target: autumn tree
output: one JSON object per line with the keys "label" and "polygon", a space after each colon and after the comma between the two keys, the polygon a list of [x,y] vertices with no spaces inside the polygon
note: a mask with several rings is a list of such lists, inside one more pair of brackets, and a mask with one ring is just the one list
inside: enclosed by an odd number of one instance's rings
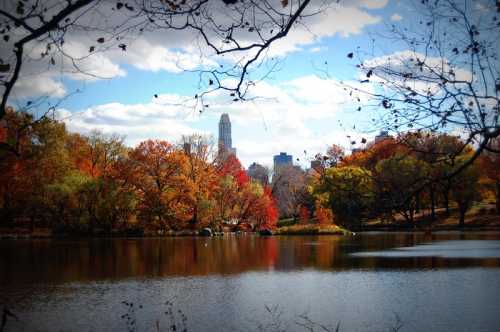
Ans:
{"label": "autumn tree", "polygon": [[139,144],[129,155],[129,161],[132,165],[132,182],[140,197],[140,216],[150,225],[158,227],[162,230],[181,227],[190,218],[188,202],[192,200],[193,190],[193,184],[187,176],[187,164],[185,154],[168,142],[155,140],[149,140]]}
{"label": "autumn tree", "polygon": [[308,224],[310,221],[310,213],[309,209],[305,206],[300,205],[299,208],[299,220],[301,224]]}
{"label": "autumn tree", "polygon": [[224,176],[228,175],[233,177],[236,181],[239,187],[250,181],[250,179],[245,170],[238,159],[234,154],[230,154],[225,158],[221,158],[223,159],[218,160],[217,171],[219,175]]}
{"label": "autumn tree", "polygon": [[303,198],[305,197],[307,180],[305,172],[300,167],[289,165],[291,166],[283,166],[279,167],[274,171],[271,184],[272,195],[276,200],[278,208],[280,212],[280,217],[285,217],[296,216],[298,212],[297,208],[300,203],[304,203]]}
{"label": "autumn tree", "polygon": [[[467,167],[453,178],[452,183],[451,195],[458,206],[459,214],[459,223],[460,227],[464,227],[465,223],[465,215],[472,203],[480,198],[478,187],[479,171],[475,163]],[[470,156],[462,156],[457,160],[458,164],[467,162],[467,161]]]}
{"label": "autumn tree", "polygon": [[266,200],[265,209],[265,213],[264,218],[261,219],[261,223],[258,226],[259,229],[268,229],[272,230],[276,228],[279,216],[279,214],[275,198],[272,195],[272,191],[267,185],[264,189],[264,199]]}
{"label": "autumn tree", "polygon": [[331,224],[333,221],[333,216],[332,212],[329,208],[325,208],[325,207],[321,205],[320,201],[316,201],[315,206],[315,215],[319,225]]}
{"label": "autumn tree", "polygon": [[419,189],[426,178],[427,169],[424,163],[412,156],[398,154],[390,158],[382,160],[377,164],[376,169],[377,196],[377,200],[382,206],[382,210],[386,209],[393,210],[401,214],[408,222],[413,223],[415,211],[417,206],[417,196]]}
{"label": "autumn tree", "polygon": [[234,210],[237,203],[237,198],[239,190],[237,183],[232,175],[223,175],[219,177],[218,183],[218,187],[214,194],[216,203],[215,209],[216,213],[216,217],[214,219],[211,224],[212,227],[219,227],[222,221],[227,221],[233,218],[234,214]]}
{"label": "autumn tree", "polygon": [[216,189],[218,180],[216,170],[216,152],[213,143],[210,138],[197,134],[187,136],[183,136],[180,144],[186,156],[187,168],[187,175],[193,185],[194,194],[193,199],[190,203],[192,211],[192,218],[190,222],[191,227],[207,224],[213,216],[212,212],[215,207],[215,202],[213,193]]}
{"label": "autumn tree", "polygon": [[33,229],[36,219],[45,219],[45,210],[43,204],[43,199],[46,193],[47,185],[62,178],[71,166],[69,162],[67,151],[64,144],[67,133],[64,124],[46,118],[39,121],[34,121],[33,117],[25,113],[11,111],[5,119],[7,126],[7,139],[16,147],[17,153],[7,153],[3,150],[0,162],[1,173],[0,177],[3,215],[6,221],[13,221],[20,218],[29,218]]}
{"label": "autumn tree", "polygon": [[417,208],[422,191],[427,191],[430,201],[431,221],[436,221],[436,208],[438,196],[438,191],[441,191],[444,200],[447,213],[449,213],[449,192],[451,188],[451,179],[445,175],[454,169],[456,157],[461,154],[470,152],[471,148],[463,144],[459,137],[443,133],[438,134],[430,132],[423,132],[417,132],[402,134],[400,138],[401,143],[408,147],[409,151],[419,160],[424,162],[427,170],[426,174],[427,178],[423,183],[424,188],[417,190]]}
{"label": "autumn tree", "polygon": [[126,149],[123,142],[124,138],[115,134],[107,135],[99,131],[94,130],[88,135],[87,144],[88,153],[83,153],[88,156],[90,163],[90,175],[93,177],[100,176],[107,177],[114,163],[121,157],[123,157]]}
{"label": "autumn tree", "polygon": [[235,213],[234,215],[240,223],[246,223],[257,224],[260,219],[265,218],[265,215],[268,202],[264,192],[264,188],[257,181],[252,181],[243,185],[239,192],[237,197]]}
{"label": "autumn tree", "polygon": [[[487,180],[487,184],[493,191],[495,193],[496,209],[497,214],[500,214],[500,154],[491,151],[487,151],[479,164],[481,166],[482,174],[486,176]],[[491,150],[500,150],[500,139],[496,138],[490,142]]]}
{"label": "autumn tree", "polygon": [[275,201],[271,194],[271,191],[269,187],[262,187],[260,183],[256,182],[252,182],[245,185],[245,188],[242,193],[243,195],[238,200],[238,206],[243,208],[242,212],[245,214],[240,215],[241,221],[248,223],[255,230],[273,230],[276,228],[278,219],[278,212]]}
{"label": "autumn tree", "polygon": [[325,169],[331,167],[335,167],[344,161],[345,155],[345,151],[340,145],[332,144],[326,151],[324,155],[320,153],[315,156],[312,161],[313,166],[316,171],[321,172]]}
{"label": "autumn tree", "polygon": [[325,170],[325,175],[318,180],[314,187],[314,194],[324,207],[331,209],[340,224],[350,226],[361,226],[363,218],[367,217],[374,200],[374,185],[371,172],[363,168],[352,166],[339,167],[329,168]]}
{"label": "autumn tree", "polygon": [[354,154],[352,154],[344,158],[343,164],[362,167],[373,171],[379,161],[389,158],[399,153],[407,153],[408,149],[395,138],[390,137],[378,142],[374,142],[368,145],[367,148]]}

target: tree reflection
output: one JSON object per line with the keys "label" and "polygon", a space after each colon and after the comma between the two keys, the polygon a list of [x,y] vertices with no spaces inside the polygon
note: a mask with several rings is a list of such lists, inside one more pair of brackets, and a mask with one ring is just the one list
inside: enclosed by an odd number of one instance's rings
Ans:
{"label": "tree reflection", "polygon": [[[286,237],[228,236],[209,238],[186,237],[182,238],[134,239],[97,239],[81,241],[59,240],[7,241],[0,243],[0,279],[3,284],[53,282],[64,282],[106,280],[118,280],[128,278],[159,278],[171,276],[202,276],[235,274],[256,271],[291,271],[305,269],[316,269],[326,271],[360,269],[433,269],[441,267],[452,268],[471,266],[496,267],[500,266],[500,258],[456,258],[427,256],[423,257],[382,257],[374,255],[356,256],[350,254],[358,252],[380,251],[400,247],[411,247],[418,244],[439,240],[459,240],[464,235],[449,233],[430,236],[411,233],[389,234],[365,235],[352,237],[330,236],[292,236]],[[480,239],[497,239],[499,235],[489,234],[479,235]],[[464,239],[479,239],[477,235],[465,235]]]}

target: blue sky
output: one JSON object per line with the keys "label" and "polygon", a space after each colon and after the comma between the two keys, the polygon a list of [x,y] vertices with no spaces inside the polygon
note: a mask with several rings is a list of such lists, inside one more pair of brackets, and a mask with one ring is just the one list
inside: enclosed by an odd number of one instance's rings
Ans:
{"label": "blue sky", "polygon": [[[223,111],[229,113],[232,123],[233,145],[238,149],[238,156],[246,167],[254,161],[271,166],[273,155],[283,151],[292,154],[299,165],[306,166],[315,153],[325,151],[327,146],[334,143],[350,149],[350,141],[373,137],[379,129],[370,122],[373,114],[356,112],[353,101],[342,88],[340,81],[345,80],[354,84],[359,75],[355,66],[356,60],[347,58],[346,54],[358,49],[371,52],[373,35],[384,31],[392,24],[403,24],[413,15],[410,8],[404,2],[383,0],[352,0],[330,7],[327,12],[304,22],[307,29],[296,27],[288,37],[271,48],[270,53],[282,61],[279,70],[257,85],[252,93],[263,98],[252,102],[231,102],[217,95],[207,101],[211,105],[201,113],[190,105],[197,90],[198,74],[181,71],[175,64],[181,62],[183,67],[200,68],[188,38],[184,43],[181,37],[173,37],[167,45],[157,38],[139,40],[131,44],[127,52],[100,54],[88,64],[96,75],[113,78],[98,79],[75,74],[50,74],[24,76],[13,96],[21,102],[36,95],[50,95],[52,101],[77,90],[81,91],[64,100],[58,111],[70,130],[86,133],[94,129],[126,136],[126,144],[133,146],[143,140],[151,138],[177,142],[183,134],[200,133],[216,136],[218,119]],[[375,53],[390,53],[400,50],[394,45],[378,43]],[[74,49],[80,47],[75,40]]]}

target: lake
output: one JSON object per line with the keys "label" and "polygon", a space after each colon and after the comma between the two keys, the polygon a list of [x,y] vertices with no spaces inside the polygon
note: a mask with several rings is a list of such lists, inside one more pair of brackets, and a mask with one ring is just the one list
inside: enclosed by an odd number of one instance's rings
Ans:
{"label": "lake", "polygon": [[447,232],[430,235],[407,233],[365,233],[352,236],[291,236],[262,237],[251,235],[229,235],[211,238],[143,238],[75,240],[0,240],[0,303],[6,305],[20,320],[8,319],[6,331],[155,331],[158,325],[163,332],[172,324],[181,329],[185,326],[188,331],[305,331],[324,331],[323,327],[333,330],[338,326],[340,331],[446,331],[500,331],[500,233],[471,233]]}

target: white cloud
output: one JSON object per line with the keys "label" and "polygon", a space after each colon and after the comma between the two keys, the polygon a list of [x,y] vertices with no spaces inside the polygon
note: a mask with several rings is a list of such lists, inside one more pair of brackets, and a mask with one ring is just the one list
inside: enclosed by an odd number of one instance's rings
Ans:
{"label": "white cloud", "polygon": [[[470,81],[473,75],[467,70],[450,65],[449,60],[445,58],[429,56],[409,50],[405,50],[377,57],[367,60],[363,63],[365,68],[372,69],[374,74],[370,80],[373,82],[396,82],[407,86],[420,93],[424,94],[428,91],[435,93],[441,90],[440,83],[442,82],[442,78],[439,73],[454,79],[461,81]],[[416,77],[425,75],[425,79],[403,79],[401,75],[392,75],[391,72],[408,73],[413,73]],[[419,61],[424,62],[423,73],[417,64]],[[452,68],[454,74],[452,78],[449,73]],[[363,80],[365,72],[360,74]]]}
{"label": "white cloud", "polygon": [[400,15],[401,14],[395,13],[390,17],[391,21],[396,21],[394,22],[400,21],[404,18]]}
{"label": "white cloud", "polygon": [[323,38],[332,37],[336,35],[346,38],[361,33],[366,26],[372,25],[380,22],[382,18],[374,16],[356,6],[333,4],[317,14],[303,20],[303,24],[298,25],[293,28],[286,37],[275,42],[270,49],[269,56],[283,56],[289,53],[301,50],[304,46],[313,44],[320,41]]}
{"label": "white cloud", "polygon": [[[99,129],[107,133],[117,133],[127,136],[126,144],[133,145],[149,138],[157,138],[175,142],[183,135],[201,131],[195,127],[207,128],[206,123],[212,123],[214,129],[222,111],[229,113],[233,126],[233,142],[238,151],[238,156],[247,167],[253,161],[270,164],[274,154],[285,151],[299,158],[302,165],[307,165],[307,158],[311,158],[318,152],[324,152],[327,146],[333,143],[342,144],[348,148],[350,139],[346,135],[357,135],[351,131],[347,132],[335,125],[339,111],[352,107],[349,96],[338,81],[322,79],[315,76],[304,76],[290,81],[272,85],[264,82],[257,85],[251,94],[266,97],[245,103],[228,101],[220,94],[206,98],[206,102],[211,106],[201,116],[192,108],[183,106],[188,97],[172,94],[160,95],[148,103],[127,105],[120,103],[111,103],[100,105],[72,114],[65,110],[60,111],[60,118],[66,122],[70,130],[86,133],[94,129]],[[326,130],[320,130],[312,123],[316,121],[330,123]],[[205,126],[198,126],[203,122]],[[246,130],[253,127],[252,131]]]}
{"label": "white cloud", "polygon": [[[179,139],[183,135],[199,132],[188,125],[189,121],[190,111],[181,106],[160,103],[155,101],[148,102],[150,103],[129,105],[118,103],[108,103],[89,108],[85,110],[77,112],[71,112],[64,110],[59,110],[59,118],[66,122],[69,130],[86,133],[92,130],[97,129],[107,133],[116,133],[127,136],[127,143],[132,146],[140,142],[149,138],[156,138],[163,139],[174,142]],[[182,97],[169,95],[162,95],[157,98],[163,102],[168,101],[178,100]]]}
{"label": "white cloud", "polygon": [[[311,134],[305,137],[297,137],[297,135],[290,135],[284,138],[277,136],[270,136],[258,141],[249,139],[237,141],[238,146],[238,158],[247,166],[253,162],[257,162],[267,166],[272,166],[272,157],[280,152],[286,152],[293,156],[293,162],[304,167],[309,167],[309,163],[317,153],[325,153],[328,147],[334,144],[342,146],[348,153],[353,146],[360,147],[361,138],[365,138],[368,142],[373,140],[374,134],[368,134],[352,131],[345,131],[338,129],[333,129],[327,133]],[[356,145],[351,145],[350,141],[356,141]]]}
{"label": "white cloud", "polygon": [[200,51],[189,45],[185,45],[184,49],[171,50],[164,46],[152,44],[146,40],[141,40],[134,43],[129,49],[128,53],[123,56],[122,61],[129,63],[140,69],[156,72],[162,70],[174,73],[179,73],[185,70],[194,70],[203,67],[213,67],[217,65],[216,62],[201,54]]}
{"label": "white cloud", "polygon": [[351,2],[358,4],[363,7],[369,9],[379,9],[384,7],[388,4],[388,0],[356,0]]}
{"label": "white cloud", "polygon": [[68,92],[62,80],[67,79],[93,81],[101,79],[110,79],[116,77],[126,76],[126,72],[116,63],[103,53],[98,53],[88,57],[88,49],[82,42],[67,42],[63,49],[64,55],[61,53],[56,56],[51,55],[44,58],[40,58],[40,54],[44,50],[44,46],[38,45],[27,52],[27,56],[24,60],[21,74],[19,79],[14,86],[12,98],[25,98],[39,96],[46,96],[58,98],[64,97]]}
{"label": "white cloud", "polygon": [[66,90],[64,86],[61,82],[56,80],[54,76],[49,73],[44,73],[42,74],[36,74],[29,76],[25,76],[19,79],[14,87],[12,95],[16,98],[24,98],[38,96],[47,96],[62,97],[66,94]]}
{"label": "white cloud", "polygon": [[[40,87],[25,82],[22,96],[36,95],[46,93],[59,98],[65,89],[55,79],[57,75],[76,80],[94,81],[103,78],[122,77],[126,75],[123,65],[131,65],[144,71],[179,73],[184,69],[189,70],[208,67],[212,68],[217,65],[213,52],[194,31],[176,31],[161,29],[148,30],[138,35],[131,33],[118,41],[116,36],[105,35],[106,43],[101,45],[96,41],[110,25],[120,25],[124,19],[132,27],[139,19],[113,12],[112,19],[100,21],[91,15],[81,18],[81,24],[88,24],[95,28],[90,30],[80,29],[67,32],[62,50],[70,57],[55,57],[56,66],[50,66],[50,55],[40,61],[40,55],[47,46],[43,43],[33,46],[30,51],[25,50],[30,59],[25,61],[21,77],[29,77],[37,73],[47,71],[52,74],[45,76],[47,87]],[[361,33],[365,27],[381,22],[381,18],[371,14],[369,10],[382,8],[387,5],[387,0],[355,0],[342,2],[326,1],[327,6],[316,15],[308,15],[292,28],[289,35],[273,44],[266,54],[270,57],[275,56],[282,56],[302,50],[307,46],[311,46],[310,51],[315,53],[321,49],[315,44],[322,39],[338,35],[345,38]],[[231,22],[231,7],[219,2],[211,2],[209,6],[218,21]],[[239,32],[242,42],[253,42],[257,35],[243,29]],[[241,60],[241,54],[229,54],[219,60],[235,62]],[[98,9],[100,15],[111,14],[111,6],[105,2]],[[10,47],[0,52],[3,58],[10,58]],[[122,42],[127,45],[127,52],[120,51],[117,44]],[[314,3],[308,10],[308,14],[320,8]],[[95,47],[95,52],[89,53],[89,46]],[[220,45],[220,35],[214,44]],[[256,19],[267,20],[268,16]],[[214,37],[210,32],[208,37]]]}
{"label": "white cloud", "polygon": [[71,79],[78,80],[90,80],[107,79],[125,76],[126,72],[115,62],[111,59],[109,55],[104,52],[96,52],[93,54],[89,54],[89,45],[93,42],[80,39],[68,40],[64,45],[63,49],[65,56],[60,56],[55,58],[56,64],[52,70],[55,72],[60,71]]}

